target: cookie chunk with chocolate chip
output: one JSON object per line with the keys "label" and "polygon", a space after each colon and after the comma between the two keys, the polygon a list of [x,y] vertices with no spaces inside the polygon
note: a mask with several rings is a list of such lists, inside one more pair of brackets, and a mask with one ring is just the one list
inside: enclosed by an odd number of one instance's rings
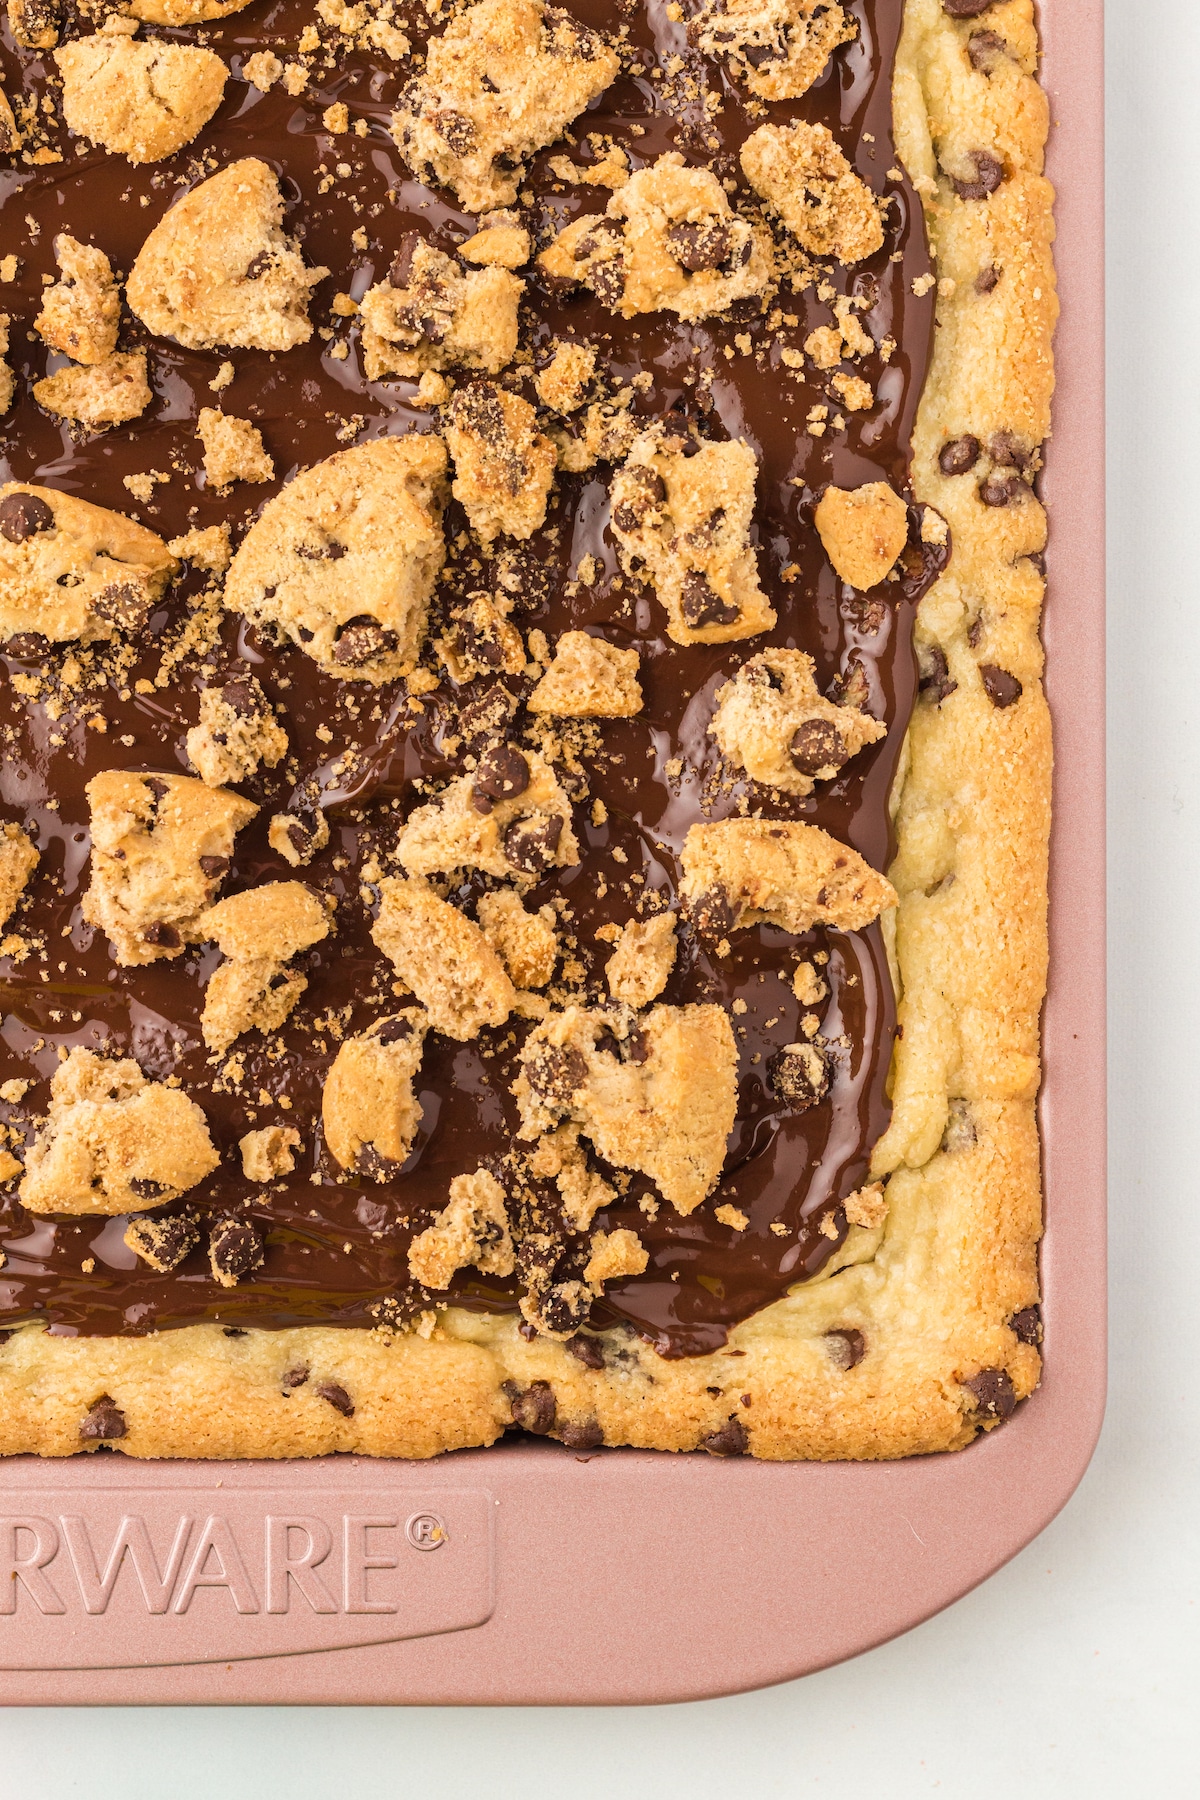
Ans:
{"label": "cookie chunk with chocolate chip", "polygon": [[857,36],[857,23],[836,0],[705,0],[688,24],[688,41],[707,55],[727,58],[732,73],[758,98],[768,100],[796,99],[804,95],[820,76],[835,48]]}
{"label": "cookie chunk with chocolate chip", "polygon": [[437,1214],[431,1226],[413,1238],[407,1255],[410,1277],[432,1291],[447,1288],[458,1269],[472,1265],[483,1273],[505,1278],[514,1272],[515,1258],[503,1187],[491,1172],[481,1169],[472,1174],[456,1177],[451,1181],[447,1206]]}
{"label": "cookie chunk with chocolate chip", "polygon": [[554,340],[552,354],[535,379],[535,388],[541,404],[565,416],[575,412],[582,405],[596,371],[597,351],[593,345],[566,340]]}
{"label": "cookie chunk with chocolate chip", "polygon": [[586,215],[571,222],[537,260],[552,283],[587,286],[607,308],[625,318],[665,309],[689,321],[726,311],[734,302],[765,293],[774,281],[771,245],[765,230],[736,214],[720,181],[710,171],[686,167],[681,154],[673,151],[637,173],[609,200],[604,215]]}
{"label": "cookie chunk with chocolate chip", "polygon": [[414,233],[406,234],[384,280],[369,289],[360,304],[365,374],[371,381],[394,375],[413,380],[426,371],[455,367],[496,375],[512,361],[518,342],[518,308],[525,284],[505,268],[488,266],[465,272],[459,263]]}
{"label": "cookie chunk with chocolate chip", "polygon": [[28,50],[50,49],[56,44],[68,21],[66,0],[7,0],[7,12],[10,28],[17,44]]}
{"label": "cookie chunk with chocolate chip", "polygon": [[224,492],[235,482],[259,483],[273,480],[275,472],[273,460],[264,447],[261,432],[250,421],[225,414],[214,408],[206,407],[200,410],[197,421],[197,431],[202,443],[206,483],[217,492]]}
{"label": "cookie chunk with chocolate chip", "polygon": [[141,416],[154,397],[147,379],[147,356],[144,349],[125,353],[117,352],[94,364],[66,367],[34,384],[33,397],[45,411],[94,431],[102,431]]}
{"label": "cookie chunk with chocolate chip", "polygon": [[616,53],[599,34],[577,23],[568,13],[535,0],[482,0],[457,16],[442,35],[430,41],[424,71],[404,90],[392,121],[392,131],[403,155],[419,179],[451,188],[466,211],[477,213],[515,201],[528,156],[551,142],[615,79],[620,65]]}
{"label": "cookie chunk with chocolate chip", "polygon": [[446,493],[446,451],[437,437],[387,437],[343,451],[297,476],[265,508],[236,553],[226,581],[225,605],[258,624],[275,624],[328,673],[345,679],[381,683],[411,672],[421,648],[431,593],[445,556],[441,520]]}
{"label": "cookie chunk with chocolate chip", "polygon": [[311,289],[330,271],[308,267],[282,226],[283,199],[275,173],[259,158],[245,158],[227,167],[185,193],[152,231],[139,252],[125,287],[129,306],[150,330],[194,350],[224,346],[283,351],[309,340],[313,329],[306,313]]}
{"label": "cookie chunk with chocolate chip", "polygon": [[482,896],[477,907],[478,922],[488,940],[499,955],[515,987],[521,990],[534,990],[544,987],[551,979],[559,953],[555,910],[547,904],[534,913],[526,911],[519,895],[510,888]]}
{"label": "cookie chunk with chocolate chip", "polygon": [[58,234],[53,244],[61,278],[43,292],[42,305],[34,324],[46,344],[80,364],[102,364],[115,351],[120,321],[120,295],[107,254],[93,246],[82,244],[66,232]]}
{"label": "cookie chunk with chocolate chip", "polygon": [[235,836],[255,815],[259,808],[238,795],[189,777],[110,770],[93,777],[86,790],[91,809],[91,882],[82,906],[84,920],[107,934],[119,965],[132,966],[180,956],[185,943],[201,941],[206,934],[200,924],[230,866]]}
{"label": "cookie chunk with chocolate chip", "polygon": [[0,926],[4,925],[10,917],[39,861],[39,852],[25,832],[16,824],[8,822],[0,826]]}
{"label": "cookie chunk with chocolate chip", "polygon": [[757,819],[733,819],[691,826],[682,850],[681,898],[698,931],[707,938],[720,940],[733,930],[768,922],[790,933],[802,933],[821,923],[849,931],[861,929],[897,902],[894,890],[857,852],[817,827],[800,823]]}
{"label": "cookie chunk with chocolate chip", "polygon": [[288,741],[259,682],[250,675],[201,691],[199,724],[187,731],[186,746],[189,760],[208,786],[216,788],[248,780],[262,764],[274,768],[286,753]]}
{"label": "cookie chunk with chocolate chip", "polygon": [[195,137],[220,106],[227,75],[225,63],[211,50],[180,44],[134,41],[136,21],[113,17],[94,35],[69,42],[56,50],[54,58],[63,79],[62,102],[65,121],[72,132],[137,165],[170,157]]}
{"label": "cookie chunk with chocolate chip", "polygon": [[445,438],[455,464],[454,496],[464,507],[471,525],[487,546],[500,534],[527,540],[543,522],[557,461],[555,444],[537,429],[536,411],[528,402],[489,383],[479,381],[457,391],[446,414]]}
{"label": "cookie chunk with chocolate chip", "polygon": [[737,1055],[730,1019],[720,1006],[703,1004],[678,1007],[659,1005],[642,1015],[570,1007],[534,1028],[522,1052],[520,1072],[512,1090],[520,1108],[522,1138],[536,1138],[565,1122],[574,1123],[602,1157],[616,1167],[644,1172],[681,1215],[692,1213],[716,1185],[735,1118]]}
{"label": "cookie chunk with chocolate chip", "polygon": [[908,539],[908,511],[904,500],[884,482],[873,482],[855,489],[827,488],[815,508],[815,523],[824,548],[838,576],[862,592],[887,579]]}
{"label": "cookie chunk with chocolate chip", "polygon": [[318,809],[313,812],[299,813],[293,812],[276,814],[271,818],[268,834],[269,846],[293,867],[306,866],[329,841],[329,826],[323,812]]}
{"label": "cookie chunk with chocolate chip", "polygon": [[717,707],[710,729],[726,759],[759,783],[802,796],[809,794],[818,780],[832,780],[860,749],[886,736],[887,727],[856,707],[835,705],[820,694],[815,683],[813,659],[802,651],[782,649],[763,651],[741,666],[733,679],[717,691]]}
{"label": "cookie chunk with chocolate chip", "polygon": [[614,999],[637,1010],[644,1007],[661,994],[674,967],[677,955],[676,916],[668,910],[643,921],[631,921],[623,927],[605,971],[607,984]]}
{"label": "cookie chunk with chocolate chip", "polygon": [[343,1042],[325,1080],[322,1099],[322,1117],[325,1142],[340,1167],[380,1182],[394,1178],[409,1155],[423,1112],[412,1085],[420,1068],[429,1017],[414,1006],[377,1021],[366,1030]]}
{"label": "cookie chunk with chocolate chip", "polygon": [[221,1287],[234,1288],[244,1276],[251,1274],[264,1264],[265,1248],[260,1233],[250,1221],[228,1218],[218,1222],[211,1230],[209,1242],[209,1261],[212,1277]]}
{"label": "cookie chunk with chocolate chip", "polygon": [[127,517],[53,489],[12,482],[0,488],[0,639],[33,638],[33,646],[74,641],[87,644],[138,630],[179,566],[160,537]]}
{"label": "cookie chunk with chocolate chip", "polygon": [[520,634],[493,600],[480,593],[464,607],[453,611],[444,636],[434,642],[438,653],[456,684],[465,684],[480,675],[502,673],[523,675],[526,665],[526,653]]}
{"label": "cookie chunk with chocolate chip", "polygon": [[210,1138],[204,1112],[178,1088],[147,1080],[133,1059],[112,1060],[76,1046],[53,1075],[48,1120],[28,1151],[20,1195],[21,1203],[32,1212],[116,1215],[139,1212],[177,1199],[214,1171],[220,1160]]}
{"label": "cookie chunk with chocolate chip", "polygon": [[527,700],[529,712],[564,717],[588,717],[605,718],[632,717],[642,709],[643,697],[637,678],[640,662],[637,650],[625,650],[582,631],[567,631],[555,643],[553,660]]}
{"label": "cookie chunk with chocolate chip", "polygon": [[200,1026],[206,1046],[220,1054],[241,1035],[256,1029],[264,1035],[279,1030],[308,986],[306,977],[288,965],[295,956],[326,938],[330,928],[329,912],[313,892],[299,882],[274,882],[227,898],[204,912],[194,927],[200,939],[214,939],[227,959],[214,972],[208,983]]}
{"label": "cookie chunk with chocolate chip", "polygon": [[822,125],[798,121],[788,126],[771,124],[759,127],[743,144],[740,163],[749,181],[805,250],[816,257],[833,257],[844,264],[854,264],[877,252],[883,244],[882,212],[873,193],[848,162],[831,132]]}
{"label": "cookie chunk with chocolate chip", "polygon": [[179,1266],[199,1241],[199,1228],[189,1216],[182,1214],[159,1219],[137,1218],[131,1221],[123,1235],[123,1242],[150,1268],[158,1273],[169,1273]]}
{"label": "cookie chunk with chocolate chip", "polygon": [[760,587],[754,549],[750,541],[757,470],[756,454],[745,441],[705,442],[671,431],[659,422],[636,439],[625,465],[616,473],[611,489],[612,527],[626,569],[649,579],[668,615],[668,635],[679,644],[720,642],[753,636],[774,626],[776,616]]}
{"label": "cookie chunk with chocolate chip", "polygon": [[526,888],[552,868],[572,866],[579,861],[578,845],[572,828],[570,803],[550,765],[540,756],[501,739],[484,751],[475,770],[451,782],[433,801],[416,809],[410,816],[397,843],[397,858],[410,874],[425,875],[477,869]]}
{"label": "cookie chunk with chocolate chip", "polygon": [[481,929],[446,901],[441,900],[422,881],[386,878],[380,883],[381,905],[371,936],[404,982],[426,1009],[431,1027],[459,1041],[470,1041],[486,1026],[503,1024],[512,1008],[516,994],[501,961]]}

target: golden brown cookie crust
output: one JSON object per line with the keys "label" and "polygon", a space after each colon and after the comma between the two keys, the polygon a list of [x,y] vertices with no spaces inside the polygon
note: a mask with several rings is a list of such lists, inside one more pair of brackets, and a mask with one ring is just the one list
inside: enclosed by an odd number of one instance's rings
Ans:
{"label": "golden brown cookie crust", "polygon": [[[939,333],[916,427],[911,485],[950,522],[954,560],[921,605],[916,639],[926,677],[895,791],[894,962],[904,1032],[897,1049],[892,1126],[874,1149],[874,1177],[848,1239],[820,1276],[736,1327],[716,1354],[668,1361],[624,1333],[587,1334],[585,1349],[544,1336],[527,1342],[516,1320],[446,1309],[401,1332],[312,1327],[226,1336],[220,1326],[200,1325],[143,1338],[64,1338],[25,1326],[0,1347],[0,1451],[65,1455],[96,1446],[80,1425],[102,1413],[122,1451],[141,1457],[300,1457],[338,1451],[417,1458],[496,1440],[515,1419],[574,1443],[593,1442],[787,1459],[881,1459],[964,1447],[1038,1385],[1039,1351],[1012,1324],[1036,1304],[1041,1180],[1035,1110],[1046,953],[1045,907],[1051,753],[1038,632],[1046,516],[1031,487],[1001,506],[993,498],[1012,465],[992,448],[1007,433],[1036,451],[1048,434],[1055,302],[1051,189],[1040,173],[1048,113],[1038,84],[1032,0],[997,0],[984,21],[1003,48],[991,79],[966,52],[980,21],[950,19],[938,0],[908,0],[895,81],[896,142],[925,200],[940,284]],[[968,196],[976,150],[1003,162],[1004,182],[982,198]],[[979,440],[980,458],[962,474],[945,473],[944,446],[963,438]]]}

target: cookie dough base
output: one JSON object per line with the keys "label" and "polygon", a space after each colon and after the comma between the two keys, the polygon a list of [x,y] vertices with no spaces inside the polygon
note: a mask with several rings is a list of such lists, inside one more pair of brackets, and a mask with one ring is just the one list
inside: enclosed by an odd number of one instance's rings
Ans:
{"label": "cookie dough base", "polygon": [[[1047,109],[1031,73],[1032,0],[1000,0],[981,22],[1015,46],[1026,65],[993,82],[962,55],[973,24],[949,20],[937,0],[909,0],[895,83],[897,143],[925,198],[942,287],[939,336],[914,440],[913,489],[949,519],[955,549],[949,571],[922,602],[917,646],[943,654],[954,691],[917,706],[897,794],[895,966],[904,1032],[896,1053],[893,1125],[875,1150],[875,1173],[890,1176],[883,1229],[853,1234],[859,1260],[820,1278],[737,1327],[719,1354],[667,1362],[627,1333],[604,1334],[605,1367],[594,1371],[558,1342],[522,1339],[516,1322],[449,1309],[426,1336],[325,1328],[240,1333],[203,1325],[135,1339],[66,1338],[25,1326],[0,1347],[0,1451],[66,1455],[81,1450],[80,1422],[103,1394],[124,1414],[123,1452],[139,1457],[285,1458],[341,1451],[414,1458],[495,1441],[513,1422],[515,1397],[544,1382],[519,1414],[571,1442],[605,1443],[690,1451],[715,1434],[761,1458],[876,1459],[960,1448],[998,1421],[963,1383],[985,1369],[1006,1372],[1018,1401],[1037,1386],[1041,1358],[1007,1322],[1036,1303],[1040,1189],[1037,1131],[1038,1015],[1044,989],[1046,864],[1051,756],[1038,633],[1046,518],[1032,493],[1015,507],[983,507],[974,477],[943,477],[935,456],[948,437],[1014,431],[1039,444],[1049,432],[1050,342],[1055,316],[1050,186],[1040,177]],[[1009,178],[986,200],[961,200],[937,166],[932,148],[964,136],[1001,153]],[[999,708],[984,691],[979,664],[1007,669],[1023,686],[1016,703]],[[867,1351],[848,1371],[830,1357],[828,1331],[860,1332]],[[990,266],[1004,274],[982,301],[974,282]],[[333,1386],[353,1403],[350,1416],[318,1391]],[[285,1392],[283,1375],[303,1366],[308,1378]]]}

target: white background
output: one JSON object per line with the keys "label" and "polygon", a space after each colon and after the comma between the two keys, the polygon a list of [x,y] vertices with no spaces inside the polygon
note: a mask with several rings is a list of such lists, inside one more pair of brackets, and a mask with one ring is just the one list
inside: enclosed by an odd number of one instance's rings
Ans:
{"label": "white background", "polygon": [[[960,1800],[1170,1800],[1200,1792],[1194,1719],[1200,1663],[1200,1518],[1196,1180],[1190,1142],[1196,1107],[1197,899],[1200,883],[1196,724],[1200,621],[1200,413],[1196,346],[1200,307],[1196,190],[1200,169],[1200,4],[1195,0],[1109,0],[1111,780],[1112,1380],[1107,1430],[1079,1493],[1045,1535],[977,1592],[911,1634],[848,1665],[766,1692],[725,1700],[646,1710],[143,1710],[0,1713],[0,1800],[337,1800],[370,1792],[511,1800],[591,1800],[826,1793],[844,1800],[900,1800],[933,1793]],[[1052,604],[1071,605],[1070,571],[1056,567]]]}

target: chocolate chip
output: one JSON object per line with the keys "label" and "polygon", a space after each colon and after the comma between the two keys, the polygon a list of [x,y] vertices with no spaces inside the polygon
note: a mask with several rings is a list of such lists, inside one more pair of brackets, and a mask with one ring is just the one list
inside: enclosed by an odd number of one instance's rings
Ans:
{"label": "chocolate chip", "polygon": [[745,1454],[748,1448],[749,1440],[747,1431],[740,1419],[734,1417],[717,1430],[700,1439],[700,1447],[715,1456],[737,1456]]}
{"label": "chocolate chip", "polygon": [[236,680],[226,684],[219,690],[221,699],[225,706],[240,718],[252,719],[262,715],[264,697],[257,683],[244,680]]}
{"label": "chocolate chip", "polygon": [[813,1044],[797,1043],[785,1047],[771,1058],[768,1064],[768,1075],[771,1088],[777,1098],[794,1111],[803,1111],[823,1100],[828,1093],[832,1082],[832,1069],[829,1057]]}
{"label": "chocolate chip", "polygon": [[1041,1344],[1043,1335],[1042,1318],[1039,1305],[1032,1305],[1013,1314],[1008,1321],[1009,1327],[1021,1343],[1037,1346]]}
{"label": "chocolate chip", "polygon": [[320,1398],[324,1400],[343,1416],[348,1418],[353,1416],[355,1411],[354,1403],[344,1387],[334,1382],[322,1382],[315,1385],[313,1391]]}
{"label": "chocolate chip", "polygon": [[740,47],[739,53],[743,60],[756,70],[775,62],[785,59],[787,52],[785,47],[774,43],[762,45],[747,44]]}
{"label": "chocolate chip", "polygon": [[984,151],[974,151],[969,158],[975,169],[975,177],[965,180],[952,176],[952,183],[959,197],[967,201],[979,201],[993,193],[1002,185],[1005,175],[1003,164],[994,156]]}
{"label": "chocolate chip", "polygon": [[171,1191],[169,1186],[153,1179],[141,1177],[130,1177],[129,1186],[132,1191],[139,1199],[154,1200]]}
{"label": "chocolate chip", "polygon": [[594,1337],[577,1334],[566,1342],[565,1348],[587,1368],[596,1371],[604,1369],[605,1363],[602,1345],[599,1340]]}
{"label": "chocolate chip", "polygon": [[918,657],[920,671],[919,680],[919,691],[923,699],[939,706],[957,687],[957,682],[950,677],[946,656],[939,646],[919,646]]}
{"label": "chocolate chip", "polygon": [[588,281],[597,298],[605,305],[614,310],[619,308],[625,292],[625,268],[622,260],[618,258],[605,262],[593,264],[589,272]]}
{"label": "chocolate chip", "polygon": [[354,1169],[356,1173],[374,1181],[381,1183],[395,1179],[403,1165],[394,1159],[385,1156],[370,1142],[361,1145],[355,1156]]}
{"label": "chocolate chip", "polygon": [[169,783],[161,777],[153,776],[146,776],[143,781],[156,803],[166,796],[169,791]]}
{"label": "chocolate chip", "polygon": [[564,1280],[551,1285],[540,1301],[541,1318],[545,1329],[556,1336],[574,1333],[587,1321],[591,1308],[592,1290],[580,1280]]}
{"label": "chocolate chip", "polygon": [[492,747],[480,760],[471,792],[472,803],[475,810],[482,814],[489,813],[498,801],[514,798],[525,792],[529,785],[530,771],[528,761],[520,751],[510,744],[502,743]]}
{"label": "chocolate chip", "polygon": [[374,1028],[372,1034],[381,1045],[390,1045],[402,1041],[412,1034],[413,1027],[412,1020],[407,1017],[399,1016],[394,1018],[384,1020]]}
{"label": "chocolate chip", "polygon": [[285,1371],[281,1378],[281,1388],[285,1397],[289,1397],[292,1392],[306,1383],[310,1372],[307,1366],[301,1365],[296,1365]]}
{"label": "chocolate chip", "polygon": [[605,217],[600,217],[578,241],[574,248],[573,256],[575,261],[585,261],[599,250],[610,248],[623,238],[623,227],[618,221]]}
{"label": "chocolate chip", "polygon": [[865,1353],[865,1341],[862,1333],[854,1328],[841,1328],[828,1331],[823,1335],[828,1356],[835,1366],[844,1372],[850,1370],[861,1361]]}
{"label": "chocolate chip", "polygon": [[950,17],[956,19],[969,19],[978,17],[989,9],[995,0],[942,0],[943,11]]}
{"label": "chocolate chip", "polygon": [[987,507],[1000,508],[1019,502],[1029,490],[1019,474],[993,471],[980,483],[978,491],[981,500]]}
{"label": "chocolate chip", "polygon": [[623,1045],[623,1059],[639,1065],[643,1064],[649,1059],[650,1051],[649,1040],[643,1031],[636,1027],[631,1029]]}
{"label": "chocolate chip", "polygon": [[517,702],[505,687],[498,685],[487,690],[461,708],[458,723],[459,730],[467,744],[473,744],[486,737],[501,733],[509,724],[517,708]]}
{"label": "chocolate chip", "polygon": [[682,589],[681,608],[685,624],[695,630],[710,626],[732,624],[740,615],[740,609],[734,604],[723,599],[712,586],[704,574],[698,571],[689,571],[684,577]]}
{"label": "chocolate chip", "polygon": [[24,493],[11,493],[0,502],[0,531],[7,540],[15,544],[24,541],[54,526],[54,515],[49,505],[38,496]]}
{"label": "chocolate chip", "polygon": [[233,1285],[244,1275],[261,1266],[264,1256],[262,1239],[256,1229],[250,1224],[230,1219],[219,1222],[210,1234],[209,1255],[214,1276],[225,1285]]}
{"label": "chocolate chip", "polygon": [[1023,472],[1029,469],[1033,462],[1032,453],[1023,440],[1012,432],[996,432],[988,439],[988,451],[994,463],[1000,466],[1014,468]]}
{"label": "chocolate chip", "polygon": [[386,279],[389,285],[395,289],[407,289],[410,285],[416,251],[423,241],[419,233],[410,231],[402,237],[399,247],[390,265]]}
{"label": "chocolate chip", "polygon": [[978,461],[981,454],[981,444],[975,436],[967,435],[950,440],[943,445],[938,458],[940,470],[947,476],[957,476],[969,472]]}
{"label": "chocolate chip", "polygon": [[256,280],[271,268],[273,261],[272,255],[266,250],[257,253],[245,271],[245,280]]}
{"label": "chocolate chip", "polygon": [[621,502],[613,509],[613,521],[616,527],[624,532],[631,533],[639,528],[643,520],[643,516],[636,511],[634,505],[628,502]]}
{"label": "chocolate chip", "polygon": [[667,495],[666,485],[660,475],[648,465],[636,464],[626,471],[627,480],[636,484],[656,506],[665,502]]}
{"label": "chocolate chip", "polygon": [[978,295],[985,296],[993,292],[1001,279],[1002,271],[995,265],[990,265],[981,270],[975,280],[975,290]]}
{"label": "chocolate chip", "polygon": [[462,156],[469,154],[476,144],[476,132],[472,119],[450,109],[432,113],[429,123],[455,155]]}
{"label": "chocolate chip", "polygon": [[551,1106],[569,1107],[575,1095],[587,1080],[588,1066],[583,1054],[572,1045],[556,1046],[539,1044],[525,1061],[525,1071],[530,1087],[537,1096]]}
{"label": "chocolate chip", "polygon": [[297,856],[302,861],[310,861],[314,846],[314,838],[311,830],[298,821],[291,821],[286,827],[286,836]]}
{"label": "chocolate chip", "polygon": [[717,269],[729,256],[732,246],[731,232],[725,224],[711,223],[683,223],[670,226],[665,233],[666,246],[674,260],[690,273]]}
{"label": "chocolate chip", "polygon": [[789,746],[789,753],[792,763],[801,774],[816,777],[824,771],[838,771],[848,759],[848,750],[844,738],[832,722],[820,718],[803,721],[793,734]]}
{"label": "chocolate chip", "polygon": [[983,1368],[971,1377],[964,1379],[960,1384],[974,1396],[977,1411],[985,1417],[1008,1419],[1015,1408],[1016,1396],[1012,1380],[1006,1371],[996,1368]]}
{"label": "chocolate chip", "polygon": [[147,597],[145,591],[129,583],[107,585],[97,597],[93,609],[97,617],[124,630],[133,630],[140,624],[145,613]]}
{"label": "chocolate chip", "polygon": [[950,1154],[959,1153],[972,1147],[977,1142],[977,1133],[974,1119],[967,1102],[958,1097],[949,1100],[947,1122],[940,1145],[942,1151]]}
{"label": "chocolate chip", "polygon": [[996,665],[980,664],[979,669],[984,688],[993,705],[1000,710],[1013,704],[1021,697],[1023,690],[1022,683],[1011,673]]}
{"label": "chocolate chip", "polygon": [[986,30],[972,34],[967,44],[967,53],[973,68],[978,72],[990,74],[1008,54],[1008,47],[1004,39],[994,32]]}
{"label": "chocolate chip", "polygon": [[50,651],[52,647],[49,639],[42,634],[34,632],[18,633],[8,640],[5,646],[6,652],[16,658],[24,660],[43,660]]}
{"label": "chocolate chip", "polygon": [[124,1414],[108,1394],[102,1394],[92,1405],[79,1427],[79,1438],[85,1441],[110,1441],[122,1438],[127,1434],[127,1426]]}
{"label": "chocolate chip", "polygon": [[527,817],[512,821],[504,833],[503,844],[506,858],[519,871],[536,876],[543,874],[554,862],[563,827],[563,818],[556,813],[537,819]]}
{"label": "chocolate chip", "polygon": [[199,865],[202,873],[211,881],[216,881],[222,878],[231,865],[228,857],[213,855],[204,855],[199,858]]}
{"label": "chocolate chip", "polygon": [[144,941],[154,946],[169,949],[181,948],[182,940],[177,929],[164,921],[156,921],[147,926],[142,935]]}
{"label": "chocolate chip", "polygon": [[503,1384],[510,1399],[513,1422],[530,1433],[545,1435],[553,1428],[556,1418],[556,1400],[551,1384],[544,1380],[536,1380],[523,1389],[513,1382]]}
{"label": "chocolate chip", "polygon": [[726,937],[736,926],[741,910],[735,906],[726,890],[719,885],[688,901],[688,914],[697,933],[707,941],[716,942]]}
{"label": "chocolate chip", "polygon": [[341,666],[362,666],[379,657],[397,651],[398,641],[396,634],[368,615],[358,615],[341,627],[333,648],[333,660]]}
{"label": "chocolate chip", "polygon": [[1047,569],[1046,558],[1043,552],[1031,552],[1025,558],[1040,576],[1045,578]]}
{"label": "chocolate chip", "polygon": [[567,1421],[560,1425],[554,1434],[566,1447],[576,1450],[591,1450],[604,1444],[604,1432],[598,1421]]}
{"label": "chocolate chip", "polygon": [[245,1328],[234,1327],[223,1327],[223,1335],[229,1338],[238,1338],[248,1336],[248,1332]]}

